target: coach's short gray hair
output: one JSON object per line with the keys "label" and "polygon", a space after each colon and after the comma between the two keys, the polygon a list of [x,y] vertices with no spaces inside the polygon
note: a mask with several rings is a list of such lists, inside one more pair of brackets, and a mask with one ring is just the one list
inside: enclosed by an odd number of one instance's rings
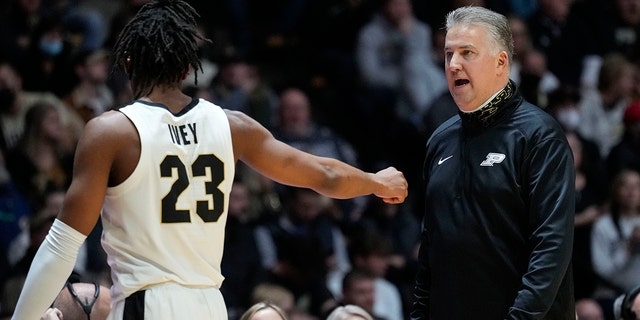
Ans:
{"label": "coach's short gray hair", "polygon": [[483,7],[475,6],[460,7],[448,13],[446,17],[445,27],[447,31],[455,25],[473,25],[475,24],[484,26],[488,31],[491,41],[495,42],[498,48],[507,52],[510,64],[514,53],[514,47],[511,30],[508,19],[503,15]]}

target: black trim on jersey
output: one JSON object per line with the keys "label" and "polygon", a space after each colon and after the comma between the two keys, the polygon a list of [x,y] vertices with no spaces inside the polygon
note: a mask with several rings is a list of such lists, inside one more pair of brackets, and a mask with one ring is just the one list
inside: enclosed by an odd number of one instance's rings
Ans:
{"label": "black trim on jersey", "polygon": [[132,294],[125,299],[125,304],[123,314],[123,320],[137,320],[144,319],[145,299],[145,290],[141,290],[143,291],[138,291]]}
{"label": "black trim on jersey", "polygon": [[[199,99],[194,97],[193,97],[190,103],[178,113],[176,114],[171,113],[175,116],[180,116],[185,114],[192,109],[199,103]],[[159,107],[171,112],[167,106],[165,104],[152,102],[147,101],[138,99],[138,100],[133,101],[136,102],[141,103],[150,106]]]}

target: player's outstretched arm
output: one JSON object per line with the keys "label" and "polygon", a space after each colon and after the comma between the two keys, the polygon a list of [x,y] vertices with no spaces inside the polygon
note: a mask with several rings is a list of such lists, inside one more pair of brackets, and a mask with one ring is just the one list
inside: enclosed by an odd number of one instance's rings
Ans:
{"label": "player's outstretched arm", "polygon": [[376,173],[368,173],[335,159],[315,156],[292,147],[274,138],[270,132],[257,122],[239,111],[227,111],[232,133],[235,157],[269,178],[286,185],[309,188],[329,197],[341,199],[373,194],[383,199],[389,203],[402,203],[407,195],[407,182],[402,173],[393,167],[387,168]]}

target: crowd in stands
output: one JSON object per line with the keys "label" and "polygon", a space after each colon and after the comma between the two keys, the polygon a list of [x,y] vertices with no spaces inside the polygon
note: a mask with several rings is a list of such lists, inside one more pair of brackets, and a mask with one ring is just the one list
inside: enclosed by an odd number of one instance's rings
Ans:
{"label": "crowd in stands", "polygon": [[[422,212],[422,164],[427,140],[438,125],[459,111],[448,92],[443,66],[443,21],[446,11],[465,5],[485,6],[509,16],[516,49],[510,75],[526,99],[550,112],[563,127],[574,154],[576,197],[574,259],[575,297],[580,306],[595,308],[602,319],[611,319],[614,298],[640,285],[640,0],[450,0],[446,1],[396,0],[194,0],[189,2],[202,14],[201,34],[212,41],[199,43],[202,70],[190,70],[183,92],[250,115],[283,141],[310,153],[336,158],[369,171],[392,165],[404,172],[410,186],[408,200],[400,205],[389,205],[368,196],[339,202],[305,189],[286,188],[240,165],[231,196],[222,271],[226,278],[221,288],[232,320],[238,319],[253,305],[268,298],[290,319],[323,319],[340,305],[358,305],[375,319],[399,320],[408,318]],[[33,256],[53,221],[70,180],[75,145],[85,123],[98,114],[128,103],[133,97],[125,73],[112,69],[108,53],[119,30],[147,0],[7,0],[0,3],[0,318],[10,316]],[[100,223],[81,251],[75,270],[84,282],[110,286],[109,268],[100,244]]]}

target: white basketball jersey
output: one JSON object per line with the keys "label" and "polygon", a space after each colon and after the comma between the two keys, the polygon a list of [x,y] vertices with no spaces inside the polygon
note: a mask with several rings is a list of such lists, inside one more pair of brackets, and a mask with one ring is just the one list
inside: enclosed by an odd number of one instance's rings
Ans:
{"label": "white basketball jersey", "polygon": [[187,286],[204,287],[219,287],[224,279],[220,270],[220,264],[223,253],[224,237],[229,195],[235,171],[235,166],[229,122],[223,109],[205,100],[195,100],[179,114],[172,114],[164,105],[138,101],[120,109],[134,124],[140,137],[141,151],[139,162],[130,177],[117,186],[108,188],[102,215],[103,227],[102,245],[107,253],[113,281],[112,300],[116,302],[135,292],[160,283],[173,282]]}

